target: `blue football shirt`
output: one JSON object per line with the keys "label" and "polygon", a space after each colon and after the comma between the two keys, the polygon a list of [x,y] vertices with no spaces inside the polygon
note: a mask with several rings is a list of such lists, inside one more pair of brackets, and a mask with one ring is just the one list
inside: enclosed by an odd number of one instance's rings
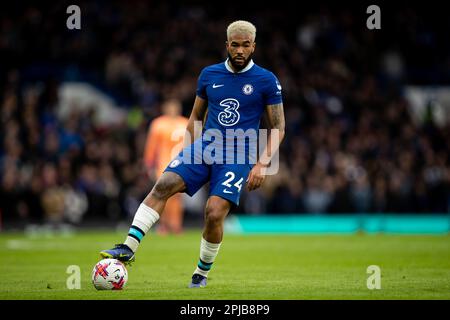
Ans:
{"label": "blue football shirt", "polygon": [[203,130],[214,129],[221,130],[224,134],[226,129],[240,129],[244,130],[251,129],[258,130],[261,116],[264,111],[266,105],[282,103],[282,99],[281,86],[276,76],[271,72],[257,65],[251,60],[246,68],[237,73],[233,72],[229,65],[227,61],[209,66],[202,70],[199,77],[196,94],[200,97],[208,101],[208,113],[205,125]]}
{"label": "blue football shirt", "polygon": [[[276,76],[271,72],[257,65],[252,60],[241,72],[234,72],[228,64],[228,59],[227,61],[204,68],[199,75],[196,94],[207,101],[207,117],[203,129],[203,148],[208,144],[216,149],[220,146],[225,157],[219,157],[223,162],[256,163],[256,158],[259,125],[261,117],[267,105],[282,103],[282,88]],[[223,136],[222,140],[217,140],[217,131]]]}

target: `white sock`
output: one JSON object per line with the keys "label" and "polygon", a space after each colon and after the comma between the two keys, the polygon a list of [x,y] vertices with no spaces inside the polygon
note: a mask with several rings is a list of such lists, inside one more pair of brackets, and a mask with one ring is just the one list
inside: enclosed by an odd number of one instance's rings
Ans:
{"label": "white sock", "polygon": [[199,274],[207,277],[207,276],[218,253],[221,243],[211,243],[207,241],[202,237],[201,241],[200,250],[200,258],[197,266],[193,274]]}
{"label": "white sock", "polygon": [[124,243],[135,253],[142,239],[145,235],[150,229],[158,220],[160,216],[155,210],[149,207],[143,203],[141,203],[135,215],[127,237]]}

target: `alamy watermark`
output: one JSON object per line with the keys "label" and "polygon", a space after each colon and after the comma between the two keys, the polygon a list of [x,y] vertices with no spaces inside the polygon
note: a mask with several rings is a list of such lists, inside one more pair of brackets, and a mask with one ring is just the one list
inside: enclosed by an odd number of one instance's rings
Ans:
{"label": "alamy watermark", "polygon": [[66,23],[66,27],[70,30],[76,29],[79,30],[81,29],[81,10],[79,6],[77,5],[71,5],[67,7],[66,12],[68,14],[72,14],[67,18]]}
{"label": "alamy watermark", "polygon": [[368,14],[372,14],[367,18],[366,22],[366,25],[369,30],[377,29],[381,29],[381,10],[379,6],[375,5],[370,5],[369,7],[368,5],[366,12]]}
{"label": "alamy watermark", "polygon": [[[181,142],[172,149],[171,154],[172,161],[168,166],[175,167],[182,163],[187,164],[253,164],[260,163],[265,166],[262,169],[264,175],[273,175],[277,173],[279,169],[279,156],[278,147],[280,143],[280,131],[277,129],[249,129],[245,130],[241,129],[225,129],[224,131],[217,129],[209,129],[202,131],[202,121],[194,121],[194,137],[199,137],[189,146]],[[173,132],[171,136],[172,141],[180,141],[184,136],[184,141],[188,142],[192,141],[190,132],[184,129],[180,129]],[[186,146],[183,150],[182,155],[177,155],[181,145]]]}
{"label": "alamy watermark", "polygon": [[367,278],[367,287],[369,290],[380,289],[381,289],[381,270],[379,266],[375,265],[370,265],[369,267],[368,265],[366,272],[371,275]]}
{"label": "alamy watermark", "polygon": [[77,265],[69,265],[66,270],[66,273],[69,274],[66,281],[66,285],[67,289],[71,290],[76,289],[81,289],[81,270],[79,266]]}
{"label": "alamy watermark", "polygon": [[[66,8],[66,13],[71,15],[66,19],[66,25],[69,30],[75,29],[80,30],[81,28],[81,8],[77,5],[71,5]],[[366,19],[366,25],[368,29],[372,30],[377,29],[381,29],[381,8],[377,5],[371,5],[366,8],[366,13],[371,15]]]}

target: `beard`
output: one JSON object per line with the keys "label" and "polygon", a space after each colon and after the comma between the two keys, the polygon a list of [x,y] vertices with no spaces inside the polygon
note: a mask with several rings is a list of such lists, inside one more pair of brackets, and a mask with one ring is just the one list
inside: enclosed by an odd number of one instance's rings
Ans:
{"label": "beard", "polygon": [[243,64],[238,64],[234,61],[229,53],[227,53],[229,61],[235,70],[240,71],[244,69],[248,64],[252,58],[253,54],[252,52],[247,59],[245,59]]}

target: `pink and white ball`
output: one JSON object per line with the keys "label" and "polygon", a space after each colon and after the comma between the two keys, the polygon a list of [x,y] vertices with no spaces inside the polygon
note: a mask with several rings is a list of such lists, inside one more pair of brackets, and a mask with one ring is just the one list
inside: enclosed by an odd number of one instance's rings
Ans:
{"label": "pink and white ball", "polygon": [[92,272],[92,282],[94,286],[97,290],[122,290],[125,286],[128,280],[128,273],[126,268],[124,264],[120,261],[116,259],[103,259],[96,264]]}

